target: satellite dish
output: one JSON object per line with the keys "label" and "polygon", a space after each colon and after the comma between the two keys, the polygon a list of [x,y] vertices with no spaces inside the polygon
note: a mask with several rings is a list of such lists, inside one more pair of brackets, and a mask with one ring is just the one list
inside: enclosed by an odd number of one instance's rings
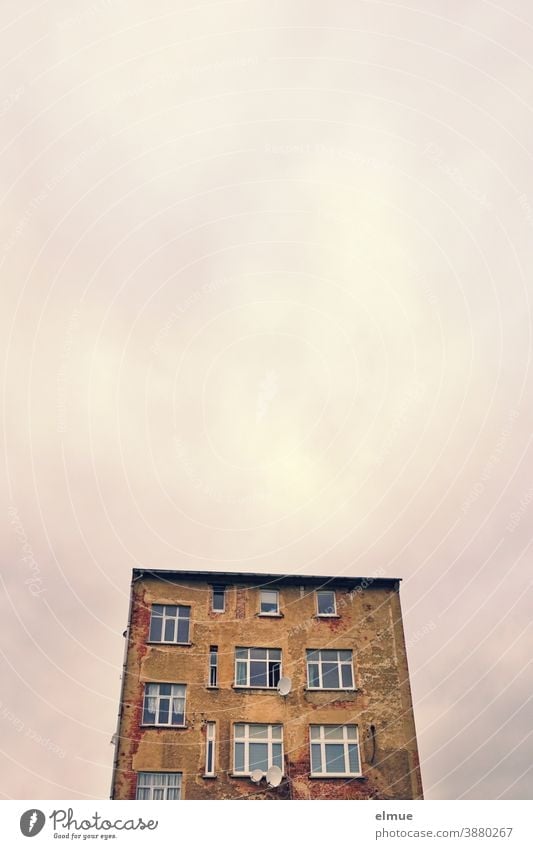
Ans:
{"label": "satellite dish", "polygon": [[277,787],[281,782],[283,776],[282,771],[278,766],[274,765],[267,770],[266,777],[267,782],[270,787]]}
{"label": "satellite dish", "polygon": [[292,682],[290,678],[286,677],[282,677],[279,681],[277,689],[280,695],[285,696],[289,694],[291,690],[292,686]]}
{"label": "satellite dish", "polygon": [[264,775],[263,771],[259,769],[254,769],[251,773],[250,777],[252,782],[258,784],[262,779]]}

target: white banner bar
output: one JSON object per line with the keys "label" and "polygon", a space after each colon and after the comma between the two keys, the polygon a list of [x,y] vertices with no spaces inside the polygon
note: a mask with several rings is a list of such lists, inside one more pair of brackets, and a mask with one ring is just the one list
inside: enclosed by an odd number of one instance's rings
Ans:
{"label": "white banner bar", "polygon": [[300,801],[273,807],[265,801],[181,801],[177,802],[95,801],[9,801],[0,801],[3,846],[45,847],[62,845],[59,841],[125,847],[179,847],[191,841],[193,846],[224,845],[253,845],[254,849],[269,849],[286,847],[287,840],[297,839],[299,846],[308,840],[310,849],[319,846],[330,847],[339,841],[346,841],[346,847],[440,847],[451,846],[525,847],[531,846],[528,801],[430,801],[408,802],[356,801]]}

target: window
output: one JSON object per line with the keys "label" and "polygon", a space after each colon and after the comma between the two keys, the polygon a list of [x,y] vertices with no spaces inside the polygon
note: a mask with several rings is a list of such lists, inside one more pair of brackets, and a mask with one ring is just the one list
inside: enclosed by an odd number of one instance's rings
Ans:
{"label": "window", "polygon": [[163,773],[139,772],[137,780],[136,800],[179,800],[181,796],[182,773]]}
{"label": "window", "polygon": [[308,688],[315,689],[354,689],[352,658],[352,650],[307,650],[307,666]]}
{"label": "window", "polygon": [[212,586],[212,611],[214,612],[221,613],[225,611],[225,586]]}
{"label": "window", "polygon": [[316,592],[317,604],[317,616],[336,616],[336,605],[335,592],[331,590],[320,590]]}
{"label": "window", "polygon": [[252,771],[257,769],[266,772],[270,766],[276,765],[283,770],[283,752],[282,725],[277,725],[237,723],[234,727],[234,775],[249,775]]}
{"label": "window", "polygon": [[206,751],[205,774],[207,776],[215,776],[215,752],[216,730],[216,723],[210,720],[206,725]]}
{"label": "window", "polygon": [[218,687],[218,646],[210,646],[209,659],[208,687]]}
{"label": "window", "polygon": [[279,592],[276,590],[260,590],[260,615],[279,615]]}
{"label": "window", "polygon": [[318,776],[340,777],[361,775],[361,767],[358,740],[358,730],[356,725],[335,726],[331,725],[310,725],[311,775]]}
{"label": "window", "polygon": [[235,686],[240,687],[274,688],[278,685],[281,673],[281,650],[268,648],[235,648]]}
{"label": "window", "polygon": [[185,726],[185,708],[186,686],[182,684],[154,683],[145,683],[143,711],[143,725]]}
{"label": "window", "polygon": [[188,644],[189,640],[190,612],[190,607],[177,605],[152,605],[149,640],[155,642]]}

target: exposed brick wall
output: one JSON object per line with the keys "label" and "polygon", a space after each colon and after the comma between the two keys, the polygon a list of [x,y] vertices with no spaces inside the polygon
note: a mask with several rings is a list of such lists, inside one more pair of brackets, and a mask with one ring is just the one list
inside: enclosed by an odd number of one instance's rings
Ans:
{"label": "exposed brick wall", "polygon": [[246,617],[246,588],[240,586],[236,588],[236,607],[235,618],[241,620]]}

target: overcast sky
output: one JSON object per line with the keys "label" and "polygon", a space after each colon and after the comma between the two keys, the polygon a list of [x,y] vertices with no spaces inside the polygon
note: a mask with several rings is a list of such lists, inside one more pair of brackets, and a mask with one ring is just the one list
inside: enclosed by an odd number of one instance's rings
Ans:
{"label": "overcast sky", "polygon": [[533,454],[531,446],[531,285],[533,258],[532,84],[533,8],[523,0],[373,2],[305,0],[194,2],[123,0],[3,0],[1,33],[1,119],[0,334],[3,393],[0,747],[4,798],[107,798],[109,789],[131,568],[138,566],[403,577],[402,597],[425,791],[427,798],[532,798],[531,709]]}

